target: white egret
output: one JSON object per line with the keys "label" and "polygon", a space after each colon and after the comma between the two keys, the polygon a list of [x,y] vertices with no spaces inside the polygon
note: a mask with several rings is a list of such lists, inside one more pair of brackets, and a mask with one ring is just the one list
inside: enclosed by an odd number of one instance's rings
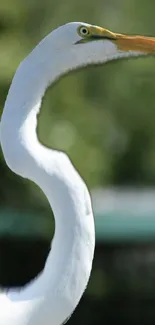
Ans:
{"label": "white egret", "polygon": [[38,45],[19,66],[13,79],[5,104],[0,126],[0,135],[2,150],[8,167],[17,174],[33,181],[43,190],[54,212],[56,227],[51,249],[42,273],[25,286],[19,290],[11,289],[7,292],[3,291],[0,295],[0,325],[59,325],[66,321],[76,307],[87,285],[91,270],[94,251],[95,240],[93,215],[90,196],[86,186],[65,153],[46,148],[39,142],[36,134],[37,116],[45,90],[57,79],[70,70],[92,64],[100,64],[110,60],[125,57],[143,55],[155,52],[155,42],[154,38],[135,36],[129,36],[113,33],[103,28],[82,23],[74,22],[62,26],[51,33],[44,39]]}

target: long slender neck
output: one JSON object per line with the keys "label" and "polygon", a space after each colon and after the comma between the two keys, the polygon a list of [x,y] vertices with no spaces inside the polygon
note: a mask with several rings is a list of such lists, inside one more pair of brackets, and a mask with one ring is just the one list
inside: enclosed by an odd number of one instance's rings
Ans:
{"label": "long slender neck", "polygon": [[28,57],[22,64],[17,71],[10,89],[5,105],[1,121],[1,140],[2,148],[7,164],[14,172],[35,182],[43,191],[47,197],[54,213],[55,219],[55,233],[51,250],[48,257],[42,274],[19,292],[10,295],[10,299],[17,301],[44,298],[40,307],[34,313],[33,317],[38,320],[36,324],[49,324],[47,320],[52,318],[54,325],[60,324],[71,314],[78,303],[87,284],[91,270],[94,251],[94,224],[90,198],[86,186],[74,168],[68,157],[64,153],[48,149],[39,143],[36,132],[37,116],[45,90],[49,84],[62,74],[61,65],[56,76],[54,63],[49,65],[46,57],[44,61],[36,62],[33,51],[32,56]]}

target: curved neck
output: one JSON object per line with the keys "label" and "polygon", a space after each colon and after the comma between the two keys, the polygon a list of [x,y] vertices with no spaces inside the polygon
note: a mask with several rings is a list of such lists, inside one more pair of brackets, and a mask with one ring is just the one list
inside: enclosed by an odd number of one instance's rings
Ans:
{"label": "curved neck", "polygon": [[[69,159],[64,153],[53,150],[49,150],[39,143],[36,133],[37,118],[37,114],[41,104],[41,100],[47,86],[59,76],[63,72],[59,70],[56,76],[54,64],[44,64],[50,61],[46,59],[42,62],[33,60],[33,52],[22,64],[17,71],[12,83],[5,105],[1,121],[1,140],[2,148],[7,164],[14,172],[35,182],[44,192],[53,210],[55,219],[55,233],[51,250],[47,259],[43,272],[33,281],[19,292],[10,293],[10,299],[15,301],[33,299],[37,301],[41,304],[41,308],[37,309],[32,317],[39,320],[38,324],[43,324],[45,323],[45,310],[47,319],[54,319],[53,325],[60,324],[71,314],[78,303],[87,284],[91,270],[94,251],[94,224],[90,198],[86,186],[76,171]],[[44,316],[42,323],[41,320]]]}

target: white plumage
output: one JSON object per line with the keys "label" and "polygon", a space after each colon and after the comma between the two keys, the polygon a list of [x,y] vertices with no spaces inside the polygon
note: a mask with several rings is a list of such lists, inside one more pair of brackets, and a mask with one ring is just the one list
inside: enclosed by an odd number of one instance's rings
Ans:
{"label": "white plumage", "polygon": [[[80,299],[87,285],[91,271],[94,252],[95,239],[93,215],[90,196],[86,186],[65,153],[46,148],[39,142],[36,134],[37,114],[41,105],[41,101],[47,87],[64,74],[70,70],[91,64],[103,63],[109,60],[131,55],[137,55],[138,52],[121,51],[110,37],[104,37],[104,29],[102,36],[95,38],[94,32],[98,33],[101,29],[97,27],[82,23],[69,23],[57,29],[47,36],[30,54],[20,65],[13,79],[6,101],[0,125],[0,134],[1,144],[5,160],[10,169],[17,174],[34,181],[44,192],[54,213],[56,225],[54,238],[52,242],[52,246],[43,271],[40,275],[22,288],[16,290],[10,289],[8,293],[4,291],[0,296],[0,325],[60,325],[72,314]],[[89,31],[89,35],[85,35],[85,31]],[[86,30],[80,30],[81,26]]]}

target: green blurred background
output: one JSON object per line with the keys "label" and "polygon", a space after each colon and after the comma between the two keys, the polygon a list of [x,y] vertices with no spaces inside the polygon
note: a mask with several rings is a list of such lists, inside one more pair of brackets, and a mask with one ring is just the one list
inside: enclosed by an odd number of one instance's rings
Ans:
{"label": "green blurred background", "polygon": [[[122,193],[129,188],[131,193],[145,188],[153,189],[155,180],[155,57],[143,58],[111,62],[103,66],[88,68],[64,77],[57,85],[47,91],[39,118],[38,131],[40,140],[45,144],[54,148],[64,150],[69,156],[92,192],[98,188],[111,188],[115,186],[116,194],[120,186]],[[150,237],[147,229],[147,239],[143,230],[137,240],[138,228],[141,223],[142,209],[135,231],[133,214],[134,206],[123,212],[123,220],[132,220],[129,241],[125,240],[125,236],[117,235],[122,224],[119,212],[113,209],[111,219],[108,219],[104,207],[99,213],[97,204],[95,210],[95,218],[97,226],[97,240],[95,257],[92,274],[88,288],[79,306],[67,324],[107,324],[117,321],[121,324],[155,324],[155,256],[154,231]],[[69,21],[82,21],[102,26],[116,32],[134,34],[155,35],[155,24],[154,20],[155,4],[154,0],[111,0],[99,1],[85,0],[64,1],[30,0],[6,0],[0,2],[0,113],[2,111],[9,86],[17,66],[39,41],[53,29]],[[48,252],[50,242],[54,229],[54,221],[47,201],[39,188],[33,184],[15,175],[7,168],[1,151],[0,157],[0,286],[21,285],[27,282],[41,270]],[[144,230],[148,223],[149,211],[149,203],[146,202]],[[155,228],[155,209],[153,207],[150,228]],[[111,220],[110,229],[105,220]],[[111,228],[114,235],[110,237]],[[124,225],[123,231],[128,231]],[[109,207],[111,202],[109,198]]]}

